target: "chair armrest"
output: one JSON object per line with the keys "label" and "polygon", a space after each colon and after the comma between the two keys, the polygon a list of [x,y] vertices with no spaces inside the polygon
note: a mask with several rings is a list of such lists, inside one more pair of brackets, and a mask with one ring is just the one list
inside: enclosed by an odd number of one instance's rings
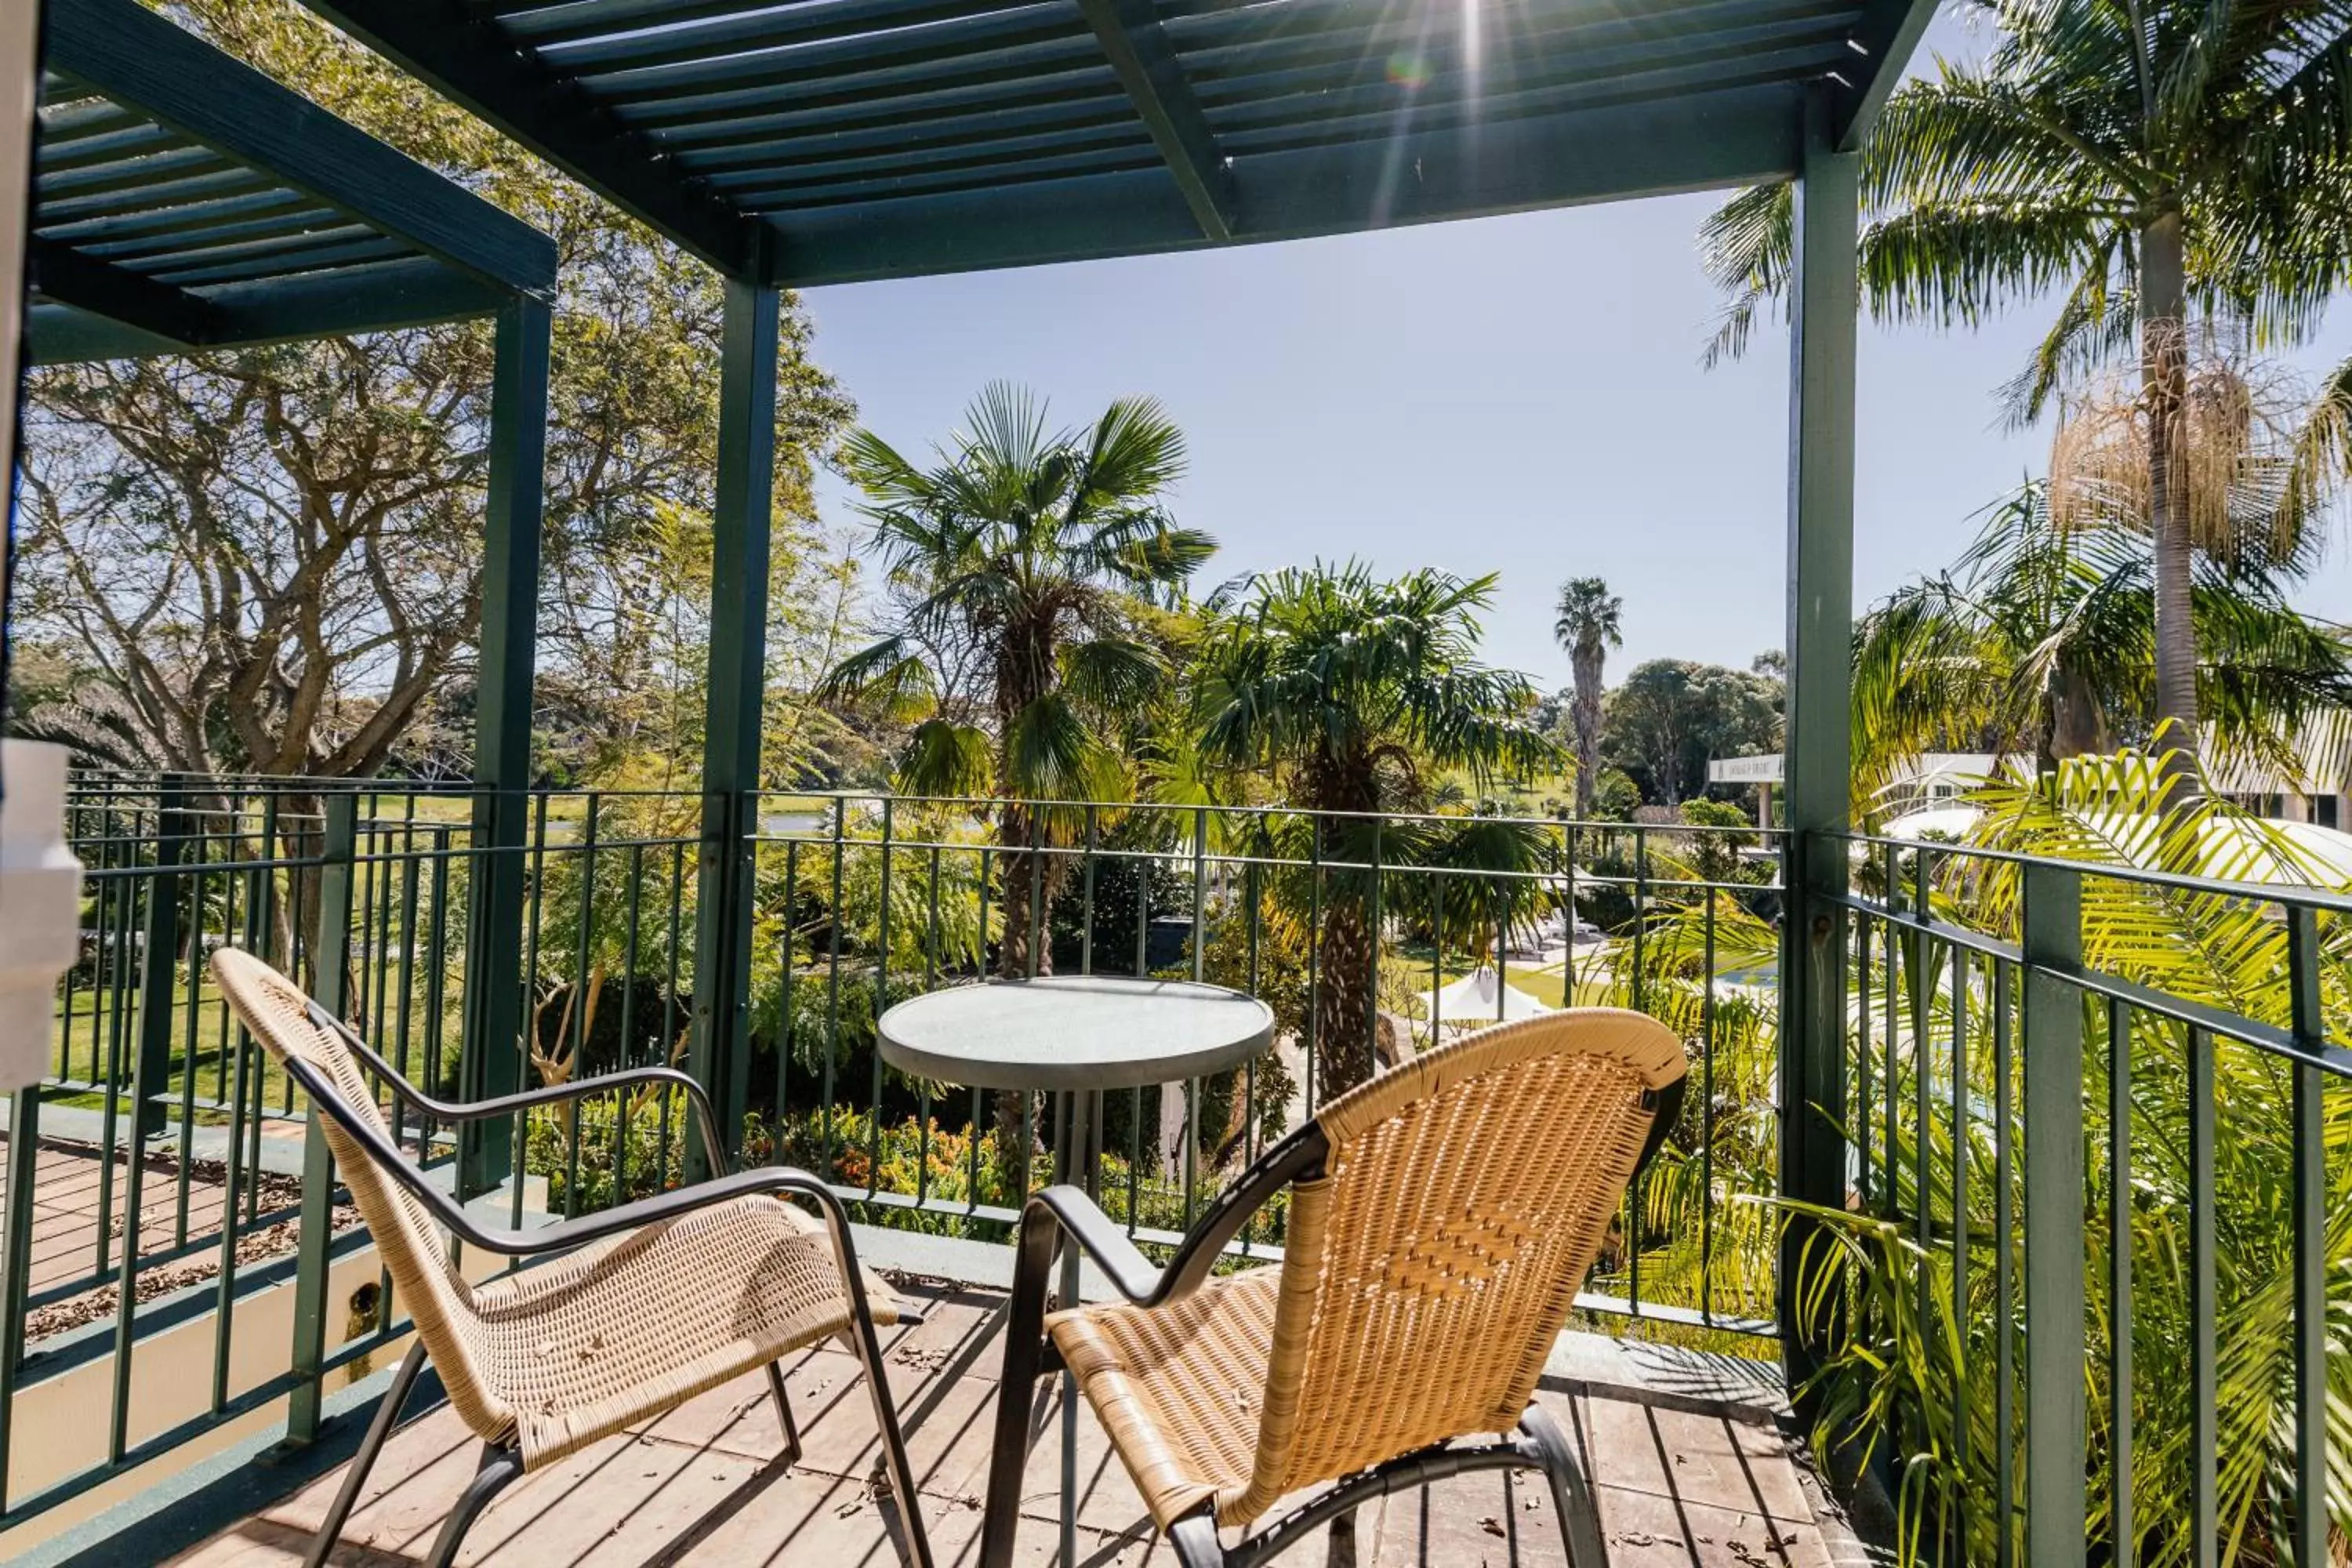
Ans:
{"label": "chair armrest", "polygon": [[[1113,1285],[1131,1304],[1157,1305],[1168,1279],[1162,1270],[1151,1265],[1127,1236],[1079,1186],[1065,1184],[1044,1189],[1031,1196],[1024,1214],[1024,1237],[1025,1241],[1032,1218],[1050,1217],[1053,1226],[1097,1263]],[[1020,1265],[1029,1267],[1028,1249],[1024,1247]]]}
{"label": "chair armrest", "polygon": [[423,1203],[439,1224],[466,1243],[503,1257],[520,1257],[564,1250],[742,1196],[756,1194],[791,1192],[814,1200],[846,1243],[846,1211],[830,1187],[813,1173],[789,1166],[762,1167],[672,1190],[530,1232],[486,1226],[424,1174],[372,1119],[362,1117],[312,1066],[298,1058],[288,1058],[287,1069],[311,1102],[364,1150],[378,1172]]}
{"label": "chair armrest", "polygon": [[455,1125],[502,1118],[544,1105],[561,1103],[614,1089],[656,1083],[684,1090],[693,1106],[707,1147],[715,1152],[724,1149],[715,1110],[701,1084],[688,1075],[668,1068],[641,1068],[526,1090],[486,1100],[459,1102],[437,1100],[409,1081],[344,1022],[311,1002],[308,1007],[313,1025],[335,1033],[400,1100],[435,1122]]}
{"label": "chair armrest", "polygon": [[1202,1213],[1164,1269],[1153,1268],[1127,1236],[1079,1187],[1057,1184],[1032,1195],[1024,1211],[1016,1270],[1015,1298],[1020,1296],[1020,1275],[1051,1268],[1057,1237],[1065,1236],[1097,1262],[1113,1285],[1131,1305],[1154,1308],[1190,1293],[1208,1279],[1224,1248],[1260,1208],[1292,1183],[1318,1172],[1329,1146],[1318,1123],[1310,1121],[1269,1150]]}

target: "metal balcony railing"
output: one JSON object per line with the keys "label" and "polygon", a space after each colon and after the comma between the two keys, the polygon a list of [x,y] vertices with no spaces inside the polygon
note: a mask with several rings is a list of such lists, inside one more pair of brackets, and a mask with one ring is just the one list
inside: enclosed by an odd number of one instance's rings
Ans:
{"label": "metal balcony railing", "polygon": [[[300,1103],[212,995],[202,960],[224,942],[260,951],[363,1028],[405,1072],[449,1095],[667,1062],[709,1068],[742,1159],[815,1168],[873,1223],[993,1239],[1052,1169],[1054,1102],[898,1078],[873,1049],[878,1012],[921,989],[1034,972],[1195,975],[1254,991],[1276,1009],[1283,1044],[1238,1075],[1112,1096],[1100,1182],[1107,1205],[1144,1245],[1170,1241],[1257,1150],[1362,1069],[1461,1027],[1447,986],[1485,968],[1484,1001],[1611,1002],[1656,1013],[1690,1042],[1695,1091],[1582,1299],[1598,1321],[1768,1356],[1791,1328],[1821,1352],[1802,1408],[1868,1447],[1919,1531],[1919,1554],[1949,1562],[2315,1563],[2346,1539],[2327,1398],[2346,1379],[2352,1060],[2329,1027],[2352,1000],[2352,899],[2096,864],[1853,837],[1841,911],[1847,1046],[1836,1082],[1790,1084],[1779,1044],[1780,839],[1750,830],[1116,803],[1024,803],[1009,842],[1002,803],[856,795],[764,796],[727,813],[686,792],[532,792],[520,843],[490,844],[472,788],[89,777],[74,794],[72,835],[89,869],[81,960],[59,989],[54,1075],[11,1107],[0,1302],[0,1523],[17,1525],[281,1401],[296,1444],[315,1433],[328,1389],[404,1332],[403,1306],[372,1272]],[[508,1217],[587,1211],[685,1179],[694,1165],[677,1104],[615,1094],[460,1142],[441,1128],[400,1127],[443,1178]],[[1843,1106],[1844,1190],[1783,1194],[1778,1167],[1786,1107]],[[740,921],[751,955],[738,1015],[698,989],[698,952]],[[488,1040],[479,956],[499,942],[518,955],[520,1038]],[[78,1377],[106,1407],[101,1438],[78,1452],[44,1425],[44,1400]],[[1775,1278],[1781,1219],[1796,1200],[1822,1267],[1801,1300]],[[151,1400],[142,1369],[195,1355],[209,1373],[190,1404]],[[510,931],[471,898],[490,863],[510,867],[525,893]],[[1259,1258],[1280,1249],[1279,1213],[1240,1243]],[[741,838],[713,842],[712,820],[750,824]]]}
{"label": "metal balcony railing", "polygon": [[[31,1519],[253,1410],[287,1400],[293,1442],[315,1431],[329,1381],[396,1341],[405,1321],[390,1288],[347,1289],[357,1228],[335,1231],[337,1190],[303,1104],[213,994],[203,960],[222,942],[259,951],[363,1028],[404,1072],[446,1094],[698,1059],[697,931],[721,916],[751,922],[753,957],[737,1075],[717,1086],[745,1158],[818,1168],[875,1223],[996,1237],[1051,1169],[1050,1101],[898,1079],[871,1047],[878,1010],[920,989],[1034,968],[1202,975],[1266,994],[1286,1024],[1286,1046],[1233,1079],[1135,1091],[1112,1107],[1102,1189],[1139,1240],[1170,1241],[1265,1142],[1328,1097],[1334,1063],[1370,1064],[1482,1021],[1448,1016],[1447,985],[1484,964],[1495,999],[1611,1000],[1660,1010],[1691,1038],[1706,1084],[1590,1286],[1586,1304],[1769,1354],[1771,1222],[1742,1196],[1772,1193],[1772,963],[1768,951],[1709,981],[1719,928],[1753,948],[1778,905],[1769,869],[1737,850],[1762,835],[1448,815],[1338,818],[1292,811],[1036,803],[1034,844],[1002,845],[994,803],[851,795],[763,797],[751,817],[748,910],[706,908],[711,851],[701,795],[657,792],[533,792],[520,846],[488,844],[480,794],[467,787],[90,776],[76,784],[69,829],[89,869],[81,960],[59,988],[53,1076],[11,1108],[0,1373],[0,1468],[8,1524]],[[691,1163],[677,1105],[618,1096],[494,1130],[476,1146],[433,1127],[395,1130],[449,1181],[509,1212],[579,1213],[683,1180]],[[29,1429],[45,1384],[99,1376],[107,1438],[77,1458]],[[521,1038],[494,1048],[478,1031],[483,942],[520,951]],[[141,1394],[142,1362],[207,1356],[209,1395],[162,1416]],[[472,892],[499,857],[520,866],[526,893],[516,930],[487,931]],[[294,1306],[277,1343],[256,1347],[236,1324],[253,1293],[290,1281]],[[1329,937],[1378,931],[1352,971]],[[1259,1257],[1279,1252],[1279,1215],[1244,1241]],[[40,1198],[69,1179],[87,1199],[71,1212]]]}

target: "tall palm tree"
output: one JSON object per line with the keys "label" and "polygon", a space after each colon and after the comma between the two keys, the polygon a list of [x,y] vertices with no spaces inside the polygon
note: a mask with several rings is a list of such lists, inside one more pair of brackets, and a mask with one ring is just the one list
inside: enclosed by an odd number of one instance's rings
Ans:
{"label": "tall palm tree", "polygon": [[998,967],[1008,977],[1051,971],[1045,942],[1030,942],[1058,883],[1061,858],[1034,852],[1067,839],[1076,813],[1034,804],[1121,798],[1129,788],[1121,754],[1104,736],[1118,716],[1146,701],[1168,677],[1167,660],[1150,635],[1147,600],[1180,587],[1215,548],[1208,535],[1173,523],[1165,499],[1185,468],[1182,433],[1154,400],[1119,399],[1085,429],[1050,431],[1044,406],[1023,390],[993,383],[971,405],[965,427],[929,468],[918,467],[869,429],[854,433],[844,447],[843,468],[860,488],[898,607],[890,634],[839,664],[820,685],[822,698],[875,700],[912,728],[900,769],[901,785],[915,794],[995,795],[1004,920]]}
{"label": "tall palm tree", "polygon": [[1555,638],[1570,656],[1573,683],[1572,719],[1576,770],[1576,815],[1580,821],[1591,819],[1597,779],[1604,665],[1607,649],[1622,646],[1622,602],[1599,576],[1568,579],[1559,590]]}
{"label": "tall palm tree", "polygon": [[[2199,715],[2192,552],[2181,431],[2188,406],[2190,312],[2280,338],[2308,331],[2352,253],[2346,153],[2352,142],[2352,14],[2335,0],[2191,4],[2185,0],[1962,0],[1996,28],[1996,40],[1980,63],[1940,65],[1891,96],[1864,153],[1860,269],[1865,305],[1879,319],[1973,325],[2015,299],[2058,291],[2058,317],[2010,395],[2020,417],[2035,417],[2069,376],[2086,368],[2137,363],[2154,548],[2156,713],[2192,744]],[[1782,294],[1791,272],[1792,192],[1779,185],[1743,193],[1711,216],[1701,234],[1708,271],[1733,297],[1712,353],[1738,351],[1762,306]]]}
{"label": "tall palm tree", "polygon": [[[1858,805],[1890,780],[1898,763],[1943,745],[2029,758],[2044,773],[2071,757],[2151,741],[2157,668],[2150,582],[2154,552],[2145,533],[2113,526],[2060,527],[2053,522],[2045,483],[2031,482],[1999,506],[1953,571],[1902,587],[1868,613],[1858,628],[1854,685],[1854,770]],[[2250,559],[2232,565],[2200,556],[2191,594],[2201,659],[2196,675],[2216,761],[2258,764],[2293,777],[2304,764],[2297,743],[2343,740],[2341,714],[2352,702],[2352,650],[2336,630],[2305,618],[2287,605],[2281,576]],[[2155,746],[2171,746],[2170,731]]]}
{"label": "tall palm tree", "polygon": [[[1360,563],[1284,571],[1255,579],[1241,604],[1205,631],[1195,671],[1201,750],[1218,767],[1274,773],[1289,805],[1330,816],[1321,819],[1320,859],[1349,869],[1328,875],[1320,890],[1319,981],[1315,1005],[1318,1084],[1329,1095],[1368,1079],[1372,1068],[1371,1014],[1379,936],[1370,915],[1377,871],[1371,814],[1425,804],[1444,771],[1465,770],[1480,784],[1498,772],[1557,762],[1557,747],[1522,718],[1536,695],[1527,676],[1478,664],[1479,615],[1491,605],[1496,577],[1465,580],[1430,569],[1380,582]],[[1379,847],[1380,864],[1402,859],[1406,834]]]}

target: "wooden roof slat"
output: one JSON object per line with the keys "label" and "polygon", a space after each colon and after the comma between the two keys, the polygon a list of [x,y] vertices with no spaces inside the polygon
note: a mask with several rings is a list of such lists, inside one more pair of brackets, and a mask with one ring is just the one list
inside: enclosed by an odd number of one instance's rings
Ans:
{"label": "wooden roof slat", "polygon": [[34,184],[34,299],[27,341],[36,362],[237,344],[414,324],[484,312],[519,292],[552,294],[555,258],[551,241],[446,179],[371,137],[131,0],[47,0]]}
{"label": "wooden roof slat", "polygon": [[[663,66],[764,48],[842,42],[874,33],[972,19],[982,10],[969,0],[843,0],[834,5],[802,5],[774,11],[735,12],[702,21],[660,13],[638,18],[634,30],[608,32],[568,39],[536,37],[527,28],[514,27],[515,36],[531,45],[550,66],[578,75],[606,68]],[[1028,0],[1003,0],[1000,10],[1024,9]]]}
{"label": "wooden roof slat", "polygon": [[682,151],[677,156],[683,164],[709,178],[723,170],[755,167],[788,167],[813,160],[894,148],[913,153],[937,148],[964,146],[1033,131],[1089,131],[1108,125],[1137,126],[1131,108],[1124,95],[1115,90],[1090,97],[971,113],[952,113],[927,118],[892,118],[885,122],[845,130],[818,131]]}

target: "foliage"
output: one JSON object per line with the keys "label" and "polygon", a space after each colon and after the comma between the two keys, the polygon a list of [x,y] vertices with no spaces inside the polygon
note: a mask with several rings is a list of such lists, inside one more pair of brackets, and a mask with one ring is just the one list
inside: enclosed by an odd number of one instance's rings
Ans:
{"label": "foliage", "polygon": [[[2144,533],[2114,527],[2056,528],[2050,518],[2047,486],[2032,481],[1990,511],[1977,539],[1950,573],[1903,587],[1869,612],[1859,626],[1853,703],[1856,804],[1865,807],[1907,759],[1943,744],[2031,760],[2042,772],[2071,757],[2147,742],[2156,685],[2151,549]],[[2231,567],[2209,559],[2199,563],[2194,601],[2201,649],[2199,677],[2217,761],[2263,764],[2293,779],[2305,767],[2296,742],[2324,739],[2352,699],[2352,652],[2336,633],[2290,608],[2282,579],[2250,560]]]}
{"label": "foliage", "polygon": [[1709,760],[1777,750],[1780,744],[1781,683],[1763,675],[1681,659],[1654,659],[1635,667],[1606,700],[1601,736],[1601,756],[1635,780],[1646,802],[1671,805],[1705,792]]}
{"label": "foliage", "polygon": [[[1356,563],[1262,575],[1203,632],[1195,678],[1195,711],[1203,761],[1213,769],[1269,780],[1290,804],[1333,816],[1260,821],[1260,831],[1292,839],[1298,865],[1314,858],[1340,867],[1311,889],[1322,910],[1318,1074],[1326,1092],[1336,1092],[1370,1077],[1372,986],[1381,936],[1369,918],[1377,863],[1401,863],[1415,852],[1407,840],[1433,834],[1429,852],[1452,844],[1466,858],[1520,851],[1518,839],[1488,827],[1428,828],[1375,826],[1363,814],[1423,806],[1448,772],[1465,772],[1481,789],[1498,771],[1528,769],[1555,761],[1558,748],[1525,721],[1536,696],[1527,677],[1476,662],[1479,617],[1491,604],[1495,582],[1422,570],[1383,583]],[[1299,902],[1298,877],[1283,882],[1284,896]],[[1486,858],[1481,868],[1508,868]]]}
{"label": "foliage", "polygon": [[[2084,376],[2129,364],[2144,375],[2134,404],[2147,463],[2157,644],[2155,719],[2177,723],[2191,746],[2200,712],[2191,581],[2194,405],[2187,344],[2189,318],[2268,342],[2310,334],[2352,254],[2346,157],[2352,134],[2352,15],[2335,5],[2118,5],[2110,0],[1968,0],[1966,9],[1992,26],[1994,43],[1977,63],[1946,61],[1895,89],[1863,153],[1860,271],[1864,305],[1879,319],[1973,326],[2018,300],[2056,295],[2057,319],[2007,395],[2014,417],[2032,418]],[[1731,300],[1709,355],[1740,351],[1766,306],[1785,299],[1795,259],[1792,189],[1778,184],[1733,197],[1702,230],[1707,269]],[[2335,437],[2311,454],[2341,472],[2346,447]]]}
{"label": "foliage", "polygon": [[[899,768],[901,786],[915,795],[999,796],[999,843],[1004,847],[1009,939],[999,949],[1004,974],[1027,973],[1027,941],[1028,846],[1068,843],[1078,824],[1075,811],[1034,812],[1019,801],[1119,801],[1131,793],[1126,763],[1111,739],[1118,716],[1149,701],[1169,679],[1169,658],[1155,641],[1151,600],[1174,597],[1215,547],[1206,534],[1175,525],[1163,500],[1185,468],[1182,433],[1150,399],[1120,399],[1086,429],[1051,431],[1043,404],[1000,383],[985,388],[968,411],[967,426],[929,468],[919,467],[870,430],[856,431],[844,446],[844,469],[860,489],[894,601],[884,637],[834,666],[821,689],[830,699],[869,703],[912,728]],[[1060,858],[1046,861],[1046,894],[1057,890]]]}
{"label": "foliage", "polygon": [[[2158,1565],[2195,1562],[2189,1500],[2191,1468],[2190,1050],[2209,1050],[2213,1079],[2220,1561],[2263,1566],[2286,1562],[2294,1484],[2294,1075],[2284,1058],[2133,1010],[2125,1040],[2112,1040],[2106,1003],[2084,995],[2083,1126],[2090,1166],[2083,1209],[2088,1309],[2083,1332],[2092,1422],[2086,1453],[2094,1556],[2111,1557],[2116,1474],[2107,1356],[2116,1248],[2124,1247],[2133,1282],[2135,1559]],[[1868,1122],[1853,1130],[1876,1146],[1872,1176],[1854,1211],[1810,1210],[1815,1246],[1835,1250],[1858,1294],[1844,1306],[1849,1332],[1814,1385],[1827,1424],[1881,1446],[1916,1560],[1992,1561],[2000,1533],[1996,1264],[2008,1237],[1995,1225],[2004,1171],[2019,1214],[2028,1199],[2021,1173],[2000,1161],[1990,1111],[1967,1118],[1968,1285],[1955,1283],[1951,1117],[1910,1109],[1949,1095],[1948,1044],[1961,1026],[1951,1006],[1950,957],[1902,946],[1889,958],[1905,990],[1926,974],[1924,1035],[1891,1016],[1878,1033]],[[2130,754],[2067,763],[2049,787],[1989,786],[1972,797],[1984,813],[1970,847],[2213,879],[2320,881],[2320,870],[2284,832],[2215,801],[2172,798],[2160,760]],[[2294,1016],[2285,927],[2262,900],[2094,875],[2082,882],[2083,967],[2263,1029],[2287,1030]],[[2332,1298],[2352,1279],[2352,1094],[2323,1086],[2318,1118],[2326,1217],[2317,1261]],[[2018,865],[1946,855],[1931,890],[1937,917],[2015,942],[2022,907]],[[1992,977],[1976,967],[1965,1025],[1969,1102],[1989,1108],[2022,1069],[1990,1027]],[[2316,981],[2326,1016],[2352,1004],[2352,931],[2323,920]],[[2109,1072],[2118,1060],[2128,1067],[2128,1191],[2117,1205]],[[2331,1404],[2352,1393],[2352,1334],[2334,1310],[2324,1331]],[[2338,1450],[2323,1482],[2334,1541],[2352,1523],[2352,1466]],[[1817,1322],[1831,1310],[1826,1300],[1803,1304]]]}
{"label": "foliage", "polygon": [[[82,671],[70,700],[24,716],[98,760],[198,771],[345,775],[396,765],[433,774],[467,772],[488,448],[489,330],[473,323],[311,344],[40,371],[29,380],[17,612],[22,633]],[[698,743],[699,697],[676,698],[698,668],[707,585],[719,295],[715,278],[288,0],[184,0],[174,16],[347,119],[552,235],[562,259],[548,434],[540,689],[567,769],[649,745],[674,752]],[[796,305],[786,310],[778,448],[778,640],[789,655],[803,617],[829,597],[803,580],[839,572],[809,530],[813,463],[850,413],[845,398],[808,358],[809,323]]]}
{"label": "foliage", "polygon": [[1684,823],[1711,830],[1685,836],[1688,858],[1698,880],[1721,884],[1752,879],[1740,852],[1755,847],[1760,841],[1746,811],[1727,803],[1700,799],[1685,802],[1680,810]]}

